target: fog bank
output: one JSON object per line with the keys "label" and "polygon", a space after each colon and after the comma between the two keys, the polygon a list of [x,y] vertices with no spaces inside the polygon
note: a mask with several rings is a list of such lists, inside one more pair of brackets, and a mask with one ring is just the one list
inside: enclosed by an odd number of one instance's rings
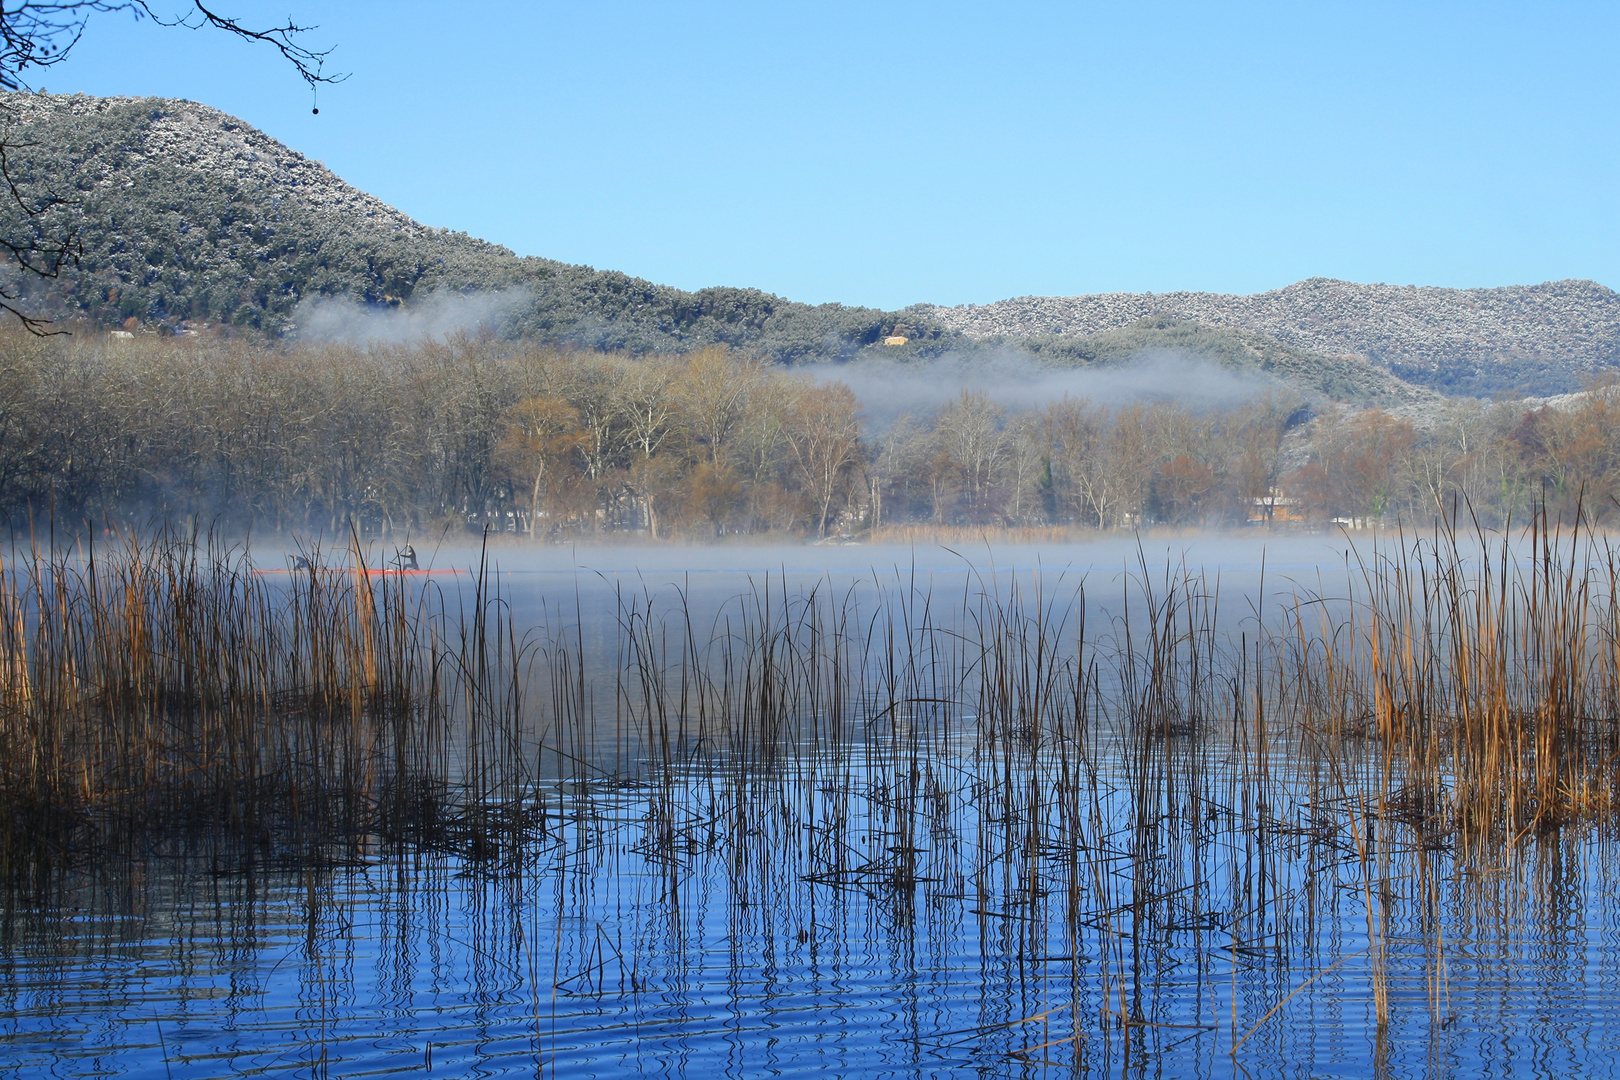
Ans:
{"label": "fog bank", "polygon": [[1010,410],[1034,409],[1069,395],[1116,407],[1133,402],[1173,402],[1198,410],[1230,408],[1284,386],[1278,381],[1258,373],[1239,373],[1181,353],[1166,351],[1146,352],[1127,365],[1079,368],[1057,368],[1035,362],[1025,355],[1007,353],[992,358],[947,356],[933,361],[908,363],[885,360],[864,360],[843,364],[807,364],[798,369],[816,378],[844,382],[863,404],[867,422],[876,429],[886,428],[901,414],[928,415],[941,409],[965,391],[980,391]]}
{"label": "fog bank", "polygon": [[302,342],[362,345],[370,343],[401,344],[424,340],[439,340],[449,335],[496,328],[510,315],[533,298],[526,289],[466,294],[439,292],[397,307],[372,306],[346,299],[314,298],[303,300],[294,311],[295,337]]}

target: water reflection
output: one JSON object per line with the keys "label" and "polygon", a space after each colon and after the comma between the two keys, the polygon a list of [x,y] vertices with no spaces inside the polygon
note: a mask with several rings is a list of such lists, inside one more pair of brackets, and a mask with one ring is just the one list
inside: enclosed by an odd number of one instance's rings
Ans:
{"label": "water reflection", "polygon": [[[1358,783],[1389,765],[1368,743],[1308,754],[1305,737],[1269,743],[1241,693],[1206,685],[1193,699],[1230,705],[1143,733],[1095,702],[1149,691],[1124,677],[1079,679],[1090,705],[1034,706],[1029,727],[999,726],[984,698],[937,707],[920,694],[762,753],[763,742],[680,737],[650,748],[650,706],[620,685],[632,634],[665,643],[635,612],[678,580],[687,611],[722,626],[745,561],[704,571],[516,567],[503,596],[551,641],[571,628],[594,672],[593,711],[614,754],[655,758],[657,767],[538,770],[529,843],[485,856],[358,846],[340,864],[297,865],[199,841],[62,866],[7,895],[0,935],[0,1069],[13,1076],[482,1075],[1032,1074],[1057,1069],[1079,1075],[1606,1075],[1613,1071],[1609,1022],[1618,1000],[1613,836],[1602,822],[1527,835],[1490,860],[1469,855],[1416,804],[1372,818]],[[774,584],[790,608],[816,587],[855,596],[862,626],[899,611],[908,633],[922,625],[908,598],[1032,581],[1032,559],[1007,576],[941,562],[908,594],[912,568],[802,567]],[[940,605],[925,634],[933,671],[984,678],[986,626],[969,605]],[[1221,565],[1224,598],[1202,627],[1225,634],[1258,617],[1261,561],[1249,550]],[[1088,589],[1086,620],[1118,630],[1126,605]],[[1333,550],[1289,564],[1301,576],[1345,565]],[[1078,660],[1074,634],[1040,664]],[[1078,581],[1063,578],[1056,602],[1065,613]],[[535,664],[536,701],[554,670]],[[680,641],[653,666],[673,672]],[[1100,574],[1101,556],[1069,572]],[[1015,648],[1008,670],[1033,661]]]}
{"label": "water reflection", "polygon": [[[1063,897],[1043,878],[1009,889],[1004,861],[957,864],[966,874],[904,887],[804,873],[809,844],[775,857],[764,842],[658,864],[636,855],[646,830],[636,798],[605,798],[523,868],[498,874],[448,858],[397,857],[316,875],[217,871],[181,858],[83,873],[36,907],[11,906],[4,929],[3,1028],[7,1073],[20,1076],[424,1074],[475,1075],[755,1075],[772,1072],[1010,1074],[1061,1066],[1082,1074],[1183,1075],[1229,1069],[1229,1048],[1280,1001],[1283,1008],[1244,1043],[1239,1061],[1255,1075],[1607,1074],[1612,1064],[1606,1030],[1616,1008],[1613,851],[1595,836],[1537,846],[1520,865],[1486,876],[1440,877],[1432,910],[1392,922],[1388,937],[1392,1024],[1376,1033],[1364,927],[1352,880],[1309,873],[1310,844],[1272,867],[1280,886],[1299,892],[1276,921],[1232,931],[1226,902],[1211,903],[1201,927],[1188,924],[1188,902],[1152,936],[1124,910],[1086,913],[1078,940],[1064,932]],[[1443,937],[1418,923],[1438,919]]]}

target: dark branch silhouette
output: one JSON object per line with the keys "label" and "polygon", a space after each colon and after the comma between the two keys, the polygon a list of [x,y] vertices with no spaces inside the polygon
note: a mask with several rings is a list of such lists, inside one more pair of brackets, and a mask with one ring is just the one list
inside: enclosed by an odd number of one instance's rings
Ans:
{"label": "dark branch silhouette", "polygon": [[[0,0],[0,90],[30,90],[27,73],[63,62],[80,40],[92,14],[121,12],[165,26],[192,29],[211,28],[276,49],[310,87],[343,81],[345,74],[326,74],[323,66],[331,51],[311,49],[301,43],[301,37],[316,28],[288,21],[282,25],[255,27],[194,1],[192,9],[169,16],[160,15],[147,0]],[[36,227],[15,236],[0,236],[0,247],[25,274],[45,279],[58,278],[64,267],[76,265],[82,253],[78,227],[61,214],[78,203],[53,191],[29,195],[14,172],[10,151],[29,145],[12,138],[12,109],[0,104],[0,178],[13,201]],[[21,311],[19,289],[0,286],[0,311],[16,316],[32,334],[54,334],[50,321]]]}
{"label": "dark branch silhouette", "polygon": [[309,85],[341,82],[347,75],[324,73],[324,63],[332,50],[314,50],[303,45],[299,38],[317,28],[288,21],[280,26],[254,27],[194,0],[190,10],[164,17],[146,0],[0,0],[0,87],[7,89],[29,89],[24,75],[29,69],[50,67],[66,59],[81,38],[92,14],[126,12],[137,19],[148,18],[158,25],[194,29],[208,27],[275,48]]}

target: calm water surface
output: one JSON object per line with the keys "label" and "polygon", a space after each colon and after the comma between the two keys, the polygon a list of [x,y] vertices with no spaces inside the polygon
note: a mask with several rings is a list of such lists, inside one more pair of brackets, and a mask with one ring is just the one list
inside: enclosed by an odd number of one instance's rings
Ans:
{"label": "calm water surface", "polygon": [[[472,863],[452,856],[359,850],[346,866],[313,868],[159,852],[64,870],[37,890],[9,896],[0,928],[0,1076],[186,1076],[1029,1075],[1216,1076],[1606,1076],[1620,1073],[1620,954],[1612,835],[1597,826],[1526,843],[1492,866],[1468,865],[1412,832],[1350,838],[1312,829],[1332,785],[1280,750],[1275,774],[1254,782],[1255,751],[1226,737],[1190,738],[1165,755],[1165,793],[1143,803],[1124,753],[1099,735],[1086,792],[1068,803],[1052,795],[1073,763],[1014,772],[1012,759],[942,734],[921,752],[897,753],[894,732],[829,759],[796,760],[770,776],[667,775],[658,783],[541,784],[544,832],[521,858]],[[870,582],[920,581],[935,596],[1016,584],[1065,597],[1085,582],[1089,621],[1118,635],[1135,544],[981,552],[868,548],[500,551],[501,587],[519,625],[576,630],[596,664],[597,708],[609,701],[627,594],[684,602],[700,621],[721,622],[738,593],[819,588],[859,593]],[[1236,634],[1298,584],[1327,591],[1344,575],[1343,543],[1301,539],[1270,545],[1214,540],[1144,552],[1151,576],[1184,559],[1220,581],[1220,630]],[[1389,1024],[1376,1025],[1374,964],[1388,977]]]}

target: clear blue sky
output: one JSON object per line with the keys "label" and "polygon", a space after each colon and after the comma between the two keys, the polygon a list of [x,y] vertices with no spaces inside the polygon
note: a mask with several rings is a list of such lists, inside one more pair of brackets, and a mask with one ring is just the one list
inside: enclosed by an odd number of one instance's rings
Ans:
{"label": "clear blue sky", "polygon": [[1310,277],[1477,287],[1581,276],[1620,286],[1620,61],[1620,4],[943,4],[411,3],[216,0],[231,15],[319,24],[309,43],[336,46],[330,63],[352,77],[322,91],[316,117],[305,85],[276,56],[205,31],[164,30],[117,15],[96,15],[71,62],[33,77],[53,92],[185,96],[236,114],[423,222],[466,231],[528,254],[616,269],[680,287],[747,284],[802,300],[883,305],[984,302],[1016,295],[1183,289],[1254,292]]}

